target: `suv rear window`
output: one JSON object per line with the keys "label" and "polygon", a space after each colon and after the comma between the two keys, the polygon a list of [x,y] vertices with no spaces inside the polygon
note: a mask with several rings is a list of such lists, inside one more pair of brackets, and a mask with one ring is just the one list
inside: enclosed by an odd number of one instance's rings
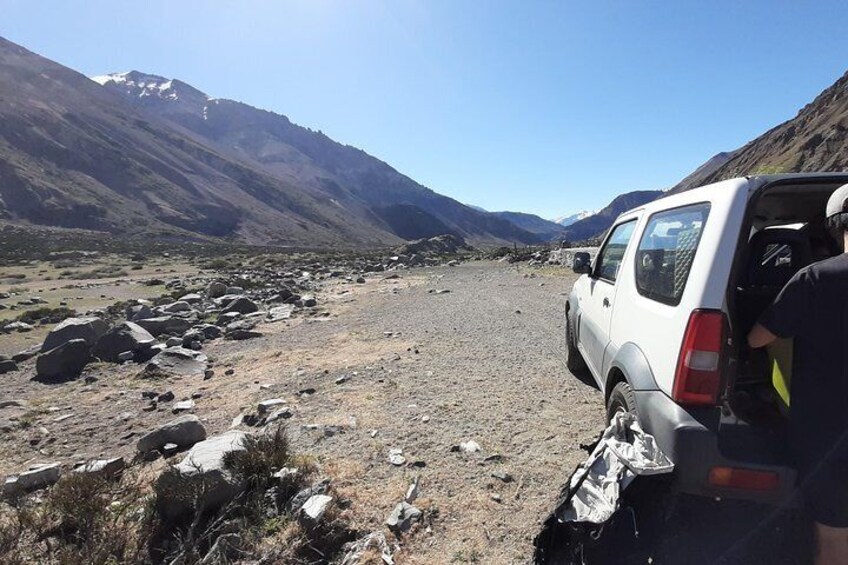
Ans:
{"label": "suv rear window", "polygon": [[657,213],[651,216],[641,238],[636,253],[636,284],[638,292],[642,295],[665,304],[676,305],[680,302],[710,209],[708,202],[678,208]]}

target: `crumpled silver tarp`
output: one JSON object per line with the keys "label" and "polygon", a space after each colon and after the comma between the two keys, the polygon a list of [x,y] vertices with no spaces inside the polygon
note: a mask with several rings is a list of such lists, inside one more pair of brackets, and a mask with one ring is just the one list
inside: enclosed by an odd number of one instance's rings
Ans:
{"label": "crumpled silver tarp", "polygon": [[590,456],[571,477],[568,489],[571,497],[555,512],[559,522],[584,522],[601,524],[609,520],[618,508],[621,494],[637,475],[655,475],[673,472],[674,465],[660,450],[653,437],[642,430],[633,414],[619,411],[614,417]]}

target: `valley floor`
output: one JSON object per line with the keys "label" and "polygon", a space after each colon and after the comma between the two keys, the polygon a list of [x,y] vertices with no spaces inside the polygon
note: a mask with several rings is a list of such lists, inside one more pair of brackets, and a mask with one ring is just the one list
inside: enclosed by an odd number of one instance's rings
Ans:
{"label": "valley floor", "polygon": [[[535,269],[499,264],[474,262],[454,267],[409,270],[388,281],[382,273],[369,275],[366,284],[328,282],[318,304],[327,314],[259,325],[264,337],[242,342],[216,340],[204,348],[216,373],[210,380],[194,377],[147,380],[138,378],[139,366],[90,366],[80,380],[55,386],[31,382],[32,362],[0,379],[0,398],[27,401],[26,425],[0,434],[0,477],[39,462],[72,463],[98,457],[120,455],[132,458],[137,437],[173,417],[167,406],[145,413],[141,391],[174,392],[177,400],[197,395],[195,411],[211,434],[227,430],[238,415],[252,411],[259,400],[285,398],[294,412],[287,427],[298,452],[308,454],[351,504],[347,511],[354,527],[363,532],[378,530],[413,478],[420,477],[420,495],[415,504],[424,512],[425,522],[401,540],[396,563],[524,563],[532,554],[533,540],[572,470],[587,454],[578,446],[595,438],[603,426],[603,399],[598,391],[569,375],[564,364],[564,303],[575,276],[561,269]],[[388,461],[391,449],[401,449],[407,463],[396,467]],[[481,446],[477,453],[451,449],[471,439]],[[8,408],[0,410],[0,420],[9,416]],[[86,385],[85,376],[98,378]]]}

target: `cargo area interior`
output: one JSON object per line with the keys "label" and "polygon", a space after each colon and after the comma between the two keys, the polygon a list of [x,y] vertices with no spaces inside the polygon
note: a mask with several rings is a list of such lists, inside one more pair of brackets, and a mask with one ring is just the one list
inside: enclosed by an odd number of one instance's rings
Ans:
{"label": "cargo area interior", "polygon": [[785,437],[787,418],[791,403],[785,388],[781,391],[781,379],[775,377],[776,370],[790,380],[792,344],[788,339],[766,349],[752,350],[747,345],[747,334],[762,314],[796,272],[812,263],[839,254],[842,249],[827,231],[824,215],[828,198],[845,180],[829,180],[825,182],[780,183],[763,188],[755,198],[748,219],[749,239],[740,242],[729,297],[733,345],[730,357],[732,367],[727,399],[733,417],[766,436],[763,446],[769,459],[785,457],[786,445]]}

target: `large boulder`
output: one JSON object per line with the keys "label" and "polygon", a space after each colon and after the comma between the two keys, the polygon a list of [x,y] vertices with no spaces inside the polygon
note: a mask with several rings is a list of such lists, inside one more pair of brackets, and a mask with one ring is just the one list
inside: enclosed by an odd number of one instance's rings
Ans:
{"label": "large boulder", "polygon": [[137,443],[137,450],[141,453],[162,449],[167,444],[174,444],[180,447],[188,447],[206,439],[207,435],[204,427],[196,415],[185,415],[172,420],[141,437]]}
{"label": "large boulder", "polygon": [[112,362],[118,362],[120,354],[128,351],[133,352],[136,361],[144,358],[145,354],[155,342],[155,338],[146,330],[134,322],[123,322],[113,328],[101,337],[94,346],[92,354],[102,360]]}
{"label": "large boulder", "polygon": [[169,347],[163,350],[154,356],[147,365],[146,370],[151,371],[160,371],[168,373],[180,375],[203,374],[207,368],[208,360],[207,356],[200,352],[178,346],[176,347]]}
{"label": "large boulder", "polygon": [[141,320],[136,320],[136,323],[155,337],[165,333],[170,334],[183,334],[192,326],[192,322],[184,318],[168,316],[161,316],[159,317],[149,318]]}
{"label": "large boulder", "polygon": [[55,379],[68,379],[77,377],[90,359],[90,345],[83,339],[73,339],[40,355],[36,361],[37,378],[50,380]]}
{"label": "large boulder", "polygon": [[207,287],[206,291],[207,297],[212,299],[221,297],[221,296],[225,295],[228,287],[225,283],[219,281],[215,281],[210,283]]}
{"label": "large boulder", "polygon": [[0,375],[17,370],[18,368],[17,364],[14,360],[10,359],[0,356]]}
{"label": "large boulder", "polygon": [[243,314],[247,314],[255,312],[259,310],[258,305],[247,297],[242,296],[234,299],[230,302],[222,309],[222,313],[237,312]]}
{"label": "large boulder", "polygon": [[189,512],[218,508],[229,502],[243,491],[244,483],[226,467],[224,461],[228,453],[244,450],[247,433],[240,431],[230,431],[223,434],[211,437],[194,445],[180,463],[168,469],[160,475],[155,486],[157,497],[157,508],[161,515],[173,518]]}
{"label": "large boulder", "polygon": [[98,339],[108,331],[108,325],[102,319],[95,317],[89,317],[85,318],[68,318],[53,328],[47,336],[42,346],[42,351],[48,351],[66,343],[71,340],[79,339],[83,339],[90,347],[94,346]]}

